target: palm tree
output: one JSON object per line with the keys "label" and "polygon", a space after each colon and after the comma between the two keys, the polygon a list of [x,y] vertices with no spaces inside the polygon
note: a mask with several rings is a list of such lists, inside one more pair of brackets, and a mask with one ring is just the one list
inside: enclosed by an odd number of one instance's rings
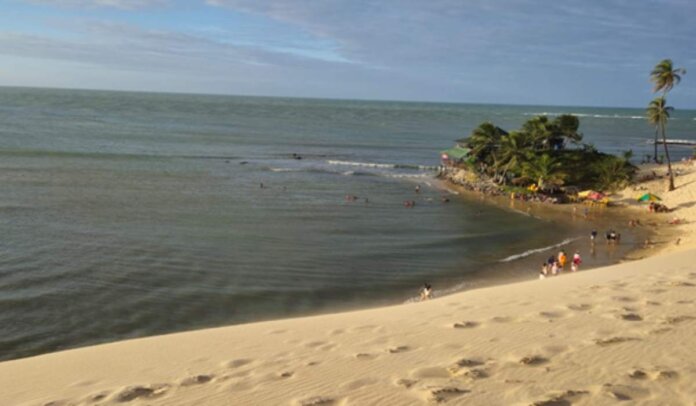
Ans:
{"label": "palm tree", "polygon": [[653,92],[656,93],[661,91],[663,94],[663,98],[673,87],[673,86],[679,83],[681,79],[681,75],[686,74],[686,70],[682,68],[673,68],[673,62],[669,59],[664,59],[654,67],[650,74],[650,79],[654,84]]}
{"label": "palm tree", "polygon": [[666,106],[666,99],[662,96],[651,101],[646,111],[648,121],[656,127],[656,134],[658,131],[661,133],[665,152],[665,156],[667,160],[669,177],[669,191],[675,190],[673,174],[671,167],[671,162],[667,146],[665,129],[667,122],[670,117],[670,113],[674,111],[674,108],[670,106]]}
{"label": "palm tree", "polygon": [[[686,74],[686,70],[682,68],[674,68],[672,60],[668,59],[664,59],[656,65],[650,74],[650,79],[654,84],[653,93],[662,92],[662,98],[666,97],[666,95],[673,87],[675,85],[679,83],[682,75]],[[656,127],[654,149],[654,161],[657,162],[657,150],[658,132]]]}
{"label": "palm tree", "polygon": [[552,124],[556,133],[555,138],[555,144],[562,148],[566,139],[575,144],[581,143],[583,135],[578,132],[579,124],[579,119],[575,116],[571,114],[564,114],[555,118]]}
{"label": "palm tree", "polygon": [[475,156],[478,161],[482,161],[488,164],[492,164],[493,160],[491,155],[498,146],[501,138],[504,132],[499,128],[489,122],[486,122],[481,124],[473,130],[467,144],[472,151],[472,155]]}
{"label": "palm tree", "polygon": [[540,190],[544,190],[562,185],[567,176],[568,175],[561,170],[562,166],[562,163],[548,154],[544,154],[537,159],[526,162],[523,166],[523,173],[530,178],[535,179]]}
{"label": "palm tree", "polygon": [[551,124],[547,116],[539,115],[541,116],[536,116],[528,120],[523,124],[522,131],[530,135],[534,141],[535,150],[546,150],[551,149],[554,136],[553,132],[551,128]]}
{"label": "palm tree", "polygon": [[508,171],[514,171],[521,167],[528,160],[530,148],[532,145],[531,137],[527,133],[514,131],[501,138],[499,149],[500,160],[504,167],[502,175],[502,180],[504,181]]}

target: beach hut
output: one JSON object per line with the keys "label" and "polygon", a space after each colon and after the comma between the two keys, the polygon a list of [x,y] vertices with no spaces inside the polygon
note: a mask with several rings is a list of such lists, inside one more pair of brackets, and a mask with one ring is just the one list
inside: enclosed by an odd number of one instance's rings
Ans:
{"label": "beach hut", "polygon": [[461,163],[469,158],[470,149],[457,145],[457,146],[441,152],[441,157],[443,164],[448,165],[455,165]]}

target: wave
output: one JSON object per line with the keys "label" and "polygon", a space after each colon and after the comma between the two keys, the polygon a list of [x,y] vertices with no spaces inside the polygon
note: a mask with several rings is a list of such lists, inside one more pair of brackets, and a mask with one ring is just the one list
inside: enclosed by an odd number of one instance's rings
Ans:
{"label": "wave", "polygon": [[331,165],[355,166],[364,167],[376,168],[391,169],[404,169],[427,170],[436,170],[439,168],[437,166],[402,164],[379,163],[365,162],[348,161],[338,160],[328,160],[327,163]]}
{"label": "wave", "polygon": [[568,238],[557,244],[545,247],[535,249],[531,249],[521,253],[510,256],[499,261],[500,262],[509,262],[518,259],[522,258],[538,253],[546,251],[551,249],[560,247],[568,244],[574,241],[579,239],[580,237],[574,238]]}
{"label": "wave", "polygon": [[303,170],[303,168],[279,168],[269,167],[269,170],[273,172],[298,172]]}
{"label": "wave", "polygon": [[611,115],[607,114],[595,114],[585,113],[545,112],[530,112],[522,114],[525,116],[540,116],[538,115],[547,116],[558,116],[566,114],[570,114],[579,117],[603,118],[624,119],[646,119],[646,117],[641,115],[623,115],[615,114]]}

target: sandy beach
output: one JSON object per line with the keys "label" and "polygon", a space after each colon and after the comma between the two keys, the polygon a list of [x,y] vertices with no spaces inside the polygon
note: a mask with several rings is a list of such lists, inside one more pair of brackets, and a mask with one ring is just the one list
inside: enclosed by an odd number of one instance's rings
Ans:
{"label": "sandy beach", "polygon": [[[674,212],[654,215],[654,227],[664,240],[645,249],[645,259],[561,276],[468,291],[428,301],[352,312],[248,324],[118,342],[0,363],[0,405],[89,405],[112,404],[186,405],[413,405],[432,403],[508,405],[599,405],[627,401],[631,404],[692,404],[696,394],[696,355],[693,350],[696,333],[696,242],[693,235],[696,222],[696,170],[678,163],[677,191],[666,193],[665,178],[646,182],[613,196],[613,200],[643,214],[647,208],[635,202],[635,196],[649,191],[659,195]],[[680,225],[667,224],[672,218],[680,218]]]}

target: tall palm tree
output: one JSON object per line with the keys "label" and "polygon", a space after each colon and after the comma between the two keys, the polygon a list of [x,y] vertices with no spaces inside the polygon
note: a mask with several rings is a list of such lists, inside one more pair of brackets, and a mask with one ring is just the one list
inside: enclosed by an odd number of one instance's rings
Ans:
{"label": "tall palm tree", "polygon": [[675,85],[679,83],[682,75],[686,74],[686,70],[682,68],[674,68],[672,60],[668,59],[664,59],[656,65],[650,74],[650,79],[654,84],[653,93],[662,92],[664,97],[673,87]]}
{"label": "tall palm tree", "polygon": [[554,188],[563,184],[567,174],[562,171],[562,163],[548,154],[543,154],[542,156],[536,159],[526,162],[523,167],[523,173],[530,178],[535,179],[540,190],[545,190]]}
{"label": "tall palm tree", "polygon": [[[650,74],[650,79],[654,84],[653,93],[662,92],[662,98],[666,97],[667,93],[677,84],[681,81],[681,75],[686,74],[686,70],[682,68],[674,68],[673,63],[671,59],[664,59],[656,65]],[[653,160],[657,163],[657,148],[658,132],[656,127],[654,149],[654,156]]]}
{"label": "tall palm tree", "polygon": [[667,146],[666,137],[666,132],[665,128],[671,114],[675,110],[670,106],[666,106],[666,99],[662,96],[651,101],[646,111],[648,121],[656,127],[656,131],[661,133],[668,166],[669,182],[669,191],[675,190],[674,179],[671,167],[671,162]]}

